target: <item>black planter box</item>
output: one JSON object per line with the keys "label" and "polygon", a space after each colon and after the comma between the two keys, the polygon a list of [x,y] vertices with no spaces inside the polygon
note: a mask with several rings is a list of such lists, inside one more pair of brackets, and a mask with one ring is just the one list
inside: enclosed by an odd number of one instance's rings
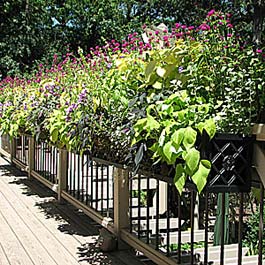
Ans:
{"label": "black planter box", "polygon": [[204,136],[201,143],[201,156],[211,161],[212,167],[206,184],[205,191],[212,192],[249,192],[251,188],[251,167],[254,136],[247,136],[228,134],[218,134],[210,141]]}

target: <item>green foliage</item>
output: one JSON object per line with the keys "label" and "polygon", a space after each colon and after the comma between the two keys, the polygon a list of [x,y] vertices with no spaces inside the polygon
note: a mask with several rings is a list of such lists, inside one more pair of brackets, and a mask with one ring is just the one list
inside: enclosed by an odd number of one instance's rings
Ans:
{"label": "green foliage", "polygon": [[[38,63],[52,63],[54,52],[60,57],[68,49],[76,54],[79,46],[86,52],[92,47],[105,44],[106,40],[114,39],[121,41],[128,33],[139,32],[143,24],[156,25],[162,22],[166,24],[171,28],[176,21],[183,24],[200,25],[208,10],[212,8],[233,14],[231,21],[246,39],[252,40],[252,29],[254,23],[254,34],[262,43],[262,34],[256,29],[262,29],[262,22],[264,25],[264,4],[260,1],[219,1],[169,0],[165,1],[157,0],[148,1],[132,0],[91,1],[87,0],[72,0],[60,1],[50,0],[46,1],[42,0],[31,1],[27,0],[9,0],[0,2],[0,29],[1,33],[0,48],[0,74],[2,78],[8,75],[16,76],[29,72]],[[161,85],[157,82],[156,86]]]}
{"label": "green foliage", "polygon": [[[252,215],[250,216],[246,224],[246,230],[243,235],[244,235],[243,240],[243,245],[249,248],[249,255],[256,255],[258,254],[259,244],[259,229],[260,213],[261,212],[257,211]],[[263,232],[263,247],[262,252],[264,256],[265,254],[265,236]],[[264,215],[263,220],[265,220],[265,212]]]}
{"label": "green foliage", "polygon": [[153,29],[145,28],[145,34],[142,39],[137,33],[131,34],[122,43],[112,40],[102,47],[95,48],[88,56],[84,56],[80,48],[78,58],[69,52],[61,63],[55,54],[51,68],[40,68],[37,74],[26,80],[8,78],[0,84],[0,117],[1,132],[15,135],[24,132],[49,141],[54,145],[78,152],[86,151],[93,156],[135,167],[135,172],[141,167],[171,175],[180,194],[187,181],[194,182],[199,192],[203,190],[212,166],[203,155],[200,145],[204,136],[212,139],[216,132],[237,133],[248,133],[259,112],[264,106],[264,72],[263,55],[261,50],[253,50],[253,46],[247,46],[241,49],[236,33],[224,14],[212,10],[198,28],[176,25],[171,32],[164,26]]}

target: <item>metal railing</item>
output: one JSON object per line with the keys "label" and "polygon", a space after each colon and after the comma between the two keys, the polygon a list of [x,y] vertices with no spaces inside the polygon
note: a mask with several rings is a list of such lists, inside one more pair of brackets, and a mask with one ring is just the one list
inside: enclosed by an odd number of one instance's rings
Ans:
{"label": "metal railing", "polygon": [[25,135],[23,135],[14,139],[15,144],[15,148],[14,157],[16,159],[20,162],[26,166],[27,166],[29,161],[28,158],[29,139],[29,137]]}
{"label": "metal railing", "polygon": [[[251,215],[256,213],[251,207],[251,202],[255,205],[257,209],[260,204],[259,234],[256,235],[260,242],[256,251],[258,255],[252,257],[254,264],[262,264],[262,251],[265,252],[265,248],[262,244],[264,219],[263,219],[264,187],[262,183],[252,183],[256,188],[260,188],[260,199],[258,203],[256,198],[250,198],[248,193],[213,193],[205,192],[200,195],[190,187],[185,188],[185,189],[180,197],[171,179],[162,178],[144,175],[139,175],[130,178],[130,233],[143,242],[162,254],[175,260],[175,264],[226,264],[233,261],[233,264],[244,264],[243,260],[250,259],[247,255],[249,250],[246,245],[243,245],[244,234],[246,225]],[[232,252],[230,257],[228,252]]]}
{"label": "metal railing", "polygon": [[57,184],[58,172],[58,150],[56,147],[52,146],[45,142],[35,142],[34,145],[34,166],[33,170],[48,181],[53,184]]}
{"label": "metal railing", "polygon": [[69,152],[67,159],[67,182],[66,189],[67,193],[75,198],[82,203],[90,207],[99,213],[103,216],[109,218],[113,218],[113,195],[114,191],[113,178],[113,166],[109,164],[105,161],[100,161],[96,159],[91,158],[88,154],[78,154]]}
{"label": "metal railing", "polygon": [[[265,154],[264,149],[256,146],[254,158],[257,174],[253,177],[252,185],[260,195],[255,198],[246,192],[222,193],[204,192],[199,195],[192,185],[187,185],[180,197],[171,177],[156,175],[150,172],[142,172],[135,175],[129,170],[120,165],[92,157],[85,153],[81,155],[56,148],[44,142],[35,142],[33,138],[23,136],[10,147],[12,161],[21,167],[25,164],[24,170],[28,171],[29,175],[35,177],[44,184],[58,193],[58,200],[65,199],[83,211],[97,222],[106,227],[120,238],[136,249],[144,256],[159,264],[224,264],[231,263],[240,265],[252,261],[256,264],[262,265],[264,249],[263,243],[264,209],[264,184],[257,176],[265,177]],[[248,256],[249,249],[245,243],[246,225],[250,219],[258,210],[260,214],[257,227],[257,243],[255,256]]]}

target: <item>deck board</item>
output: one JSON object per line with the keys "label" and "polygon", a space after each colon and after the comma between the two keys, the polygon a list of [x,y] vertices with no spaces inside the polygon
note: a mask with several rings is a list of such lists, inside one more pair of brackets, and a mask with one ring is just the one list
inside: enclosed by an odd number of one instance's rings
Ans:
{"label": "deck board", "polygon": [[0,265],[10,265],[10,264],[9,262],[6,254],[0,241]]}
{"label": "deck board", "polygon": [[0,261],[0,265],[7,265],[23,264],[28,265],[43,264],[47,265],[62,264],[110,264],[114,265],[143,264],[127,250],[110,253],[102,253],[96,245],[96,240],[99,234],[98,230],[100,226],[71,205],[67,204],[62,205],[57,203],[54,193],[35,180],[30,181],[19,171],[10,166],[7,162],[0,158]]}

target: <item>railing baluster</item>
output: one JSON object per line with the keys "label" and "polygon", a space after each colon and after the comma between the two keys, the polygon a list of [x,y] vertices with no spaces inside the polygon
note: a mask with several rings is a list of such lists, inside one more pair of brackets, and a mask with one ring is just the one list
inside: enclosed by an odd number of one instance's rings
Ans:
{"label": "railing baluster", "polygon": [[133,219],[133,181],[132,174],[130,171],[129,176],[129,194],[130,192],[129,196],[130,200],[129,198],[129,213],[130,211],[129,216],[130,216],[129,221],[129,227],[130,233],[132,233]]}
{"label": "railing baluster", "polygon": [[94,196],[94,189],[93,174],[94,174],[93,167],[93,163],[94,163],[92,158],[91,157],[90,165],[91,177],[90,175],[91,185],[91,205],[89,205],[93,208],[94,208],[94,204],[93,202],[94,198],[93,194]]}
{"label": "railing baluster", "polygon": [[263,232],[264,226],[264,192],[264,187],[262,183],[260,185],[260,212],[259,229],[259,239],[258,260],[258,265],[262,265],[263,249],[263,236],[264,230]]}
{"label": "railing baluster", "polygon": [[86,157],[85,161],[86,165],[86,205],[88,205],[89,197],[89,163],[90,165],[89,157],[88,155],[84,156]]}
{"label": "railing baluster", "polygon": [[238,265],[241,265],[242,263],[242,247],[243,229],[243,211],[244,195],[241,191],[239,195],[240,196],[239,203],[240,203],[239,208],[239,221],[238,238],[238,243],[239,241],[238,248]]}
{"label": "railing baluster", "polygon": [[181,250],[181,196],[178,192],[178,254],[177,252],[178,260],[178,264],[181,264],[181,253],[182,255]]}
{"label": "railing baluster", "polygon": [[103,207],[104,209],[104,181],[103,183],[104,179],[104,171],[103,164],[101,164],[101,213],[102,215],[104,211]]}
{"label": "railing baluster", "polygon": [[140,240],[141,223],[141,193],[140,195],[141,189],[141,176],[142,175],[138,174],[138,182],[137,195],[138,201],[137,205],[138,209],[138,217],[137,215],[138,221],[138,237]]}
{"label": "railing baluster", "polygon": [[166,250],[167,248],[167,256],[171,255],[170,254],[170,206],[169,204],[171,196],[171,184],[168,183],[167,186],[167,203],[166,201],[167,207],[167,211],[166,215],[167,221],[167,245]]}
{"label": "railing baluster", "polygon": [[224,265],[224,230],[225,214],[225,194],[223,191],[221,194],[221,202],[222,200],[221,207],[221,242],[220,259],[220,265]]}
{"label": "railing baluster", "polygon": [[98,183],[99,185],[98,181],[99,183],[98,168],[98,162],[94,162],[97,164],[95,164],[96,170],[96,181],[95,179],[96,185],[96,199],[95,197],[96,201],[96,205],[95,209],[98,210],[98,199],[99,195],[98,197],[99,193],[98,195],[99,191],[99,188]]}
{"label": "railing baluster", "polygon": [[110,178],[109,173],[109,164],[106,169],[107,171],[107,216],[108,218],[110,213],[109,212],[109,206],[110,196],[109,191],[110,193],[109,184],[110,184],[109,179]]}
{"label": "railing baluster", "polygon": [[78,154],[76,154],[77,160],[77,198],[79,201],[80,197],[80,169],[81,171],[80,166],[80,155]]}
{"label": "railing baluster", "polygon": [[146,179],[147,183],[146,182],[147,186],[147,200],[146,204],[147,208],[147,216],[146,214],[147,227],[146,225],[147,232],[146,237],[147,235],[147,244],[151,243],[150,242],[150,237],[149,233],[150,229],[150,208],[149,203],[150,187],[150,178],[148,175]]}
{"label": "railing baluster", "polygon": [[209,194],[207,191],[205,194],[205,238],[204,255],[204,264],[208,264],[208,234],[209,224],[208,226],[209,218],[209,213],[208,215],[209,209],[209,204],[208,200],[209,198]]}
{"label": "railing baluster", "polygon": [[190,229],[191,237],[191,264],[193,265],[194,263],[194,208],[195,206],[194,201],[196,197],[194,194],[195,193],[192,189],[191,194],[191,205],[190,203],[191,211],[191,217],[190,215],[191,221],[191,231]]}
{"label": "railing baluster", "polygon": [[159,185],[160,183],[158,179],[156,179],[156,197],[157,195],[156,200],[156,240],[155,240],[156,242],[155,249],[159,250],[159,237],[160,233],[159,228],[159,194],[160,196],[159,191]]}

